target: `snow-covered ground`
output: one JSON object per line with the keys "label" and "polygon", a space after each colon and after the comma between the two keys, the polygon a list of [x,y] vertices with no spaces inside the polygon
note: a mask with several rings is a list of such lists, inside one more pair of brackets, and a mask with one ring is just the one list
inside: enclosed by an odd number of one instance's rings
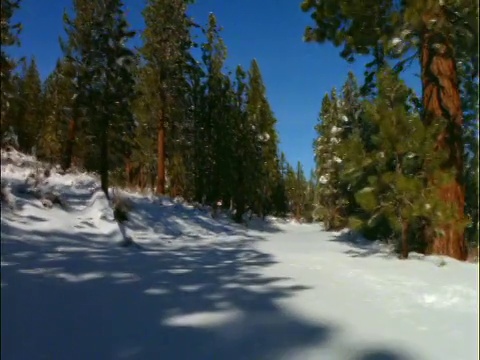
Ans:
{"label": "snow-covered ground", "polygon": [[[2,183],[8,185],[5,191],[13,210],[2,201],[1,232],[1,359],[104,360],[112,359],[233,360],[327,359],[337,360],[472,360],[478,358],[478,265],[447,259],[414,257],[403,262],[390,255],[385,247],[349,239],[346,233],[323,232],[318,225],[304,225],[272,219],[265,223],[252,223],[247,227],[234,224],[224,218],[212,219],[207,211],[165,199],[129,194],[133,207],[128,225],[121,229],[113,219],[113,213],[94,178],[84,174],[58,175],[55,171],[39,185],[45,191],[59,192],[67,206],[47,208],[26,189],[25,180],[36,164],[34,159],[12,153],[2,153]],[[140,247],[119,247],[125,236],[132,238]]]}

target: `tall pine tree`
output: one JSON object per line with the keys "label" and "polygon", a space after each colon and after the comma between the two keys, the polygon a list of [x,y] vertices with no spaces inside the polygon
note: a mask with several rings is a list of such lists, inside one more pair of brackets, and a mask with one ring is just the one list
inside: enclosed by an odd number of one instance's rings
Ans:
{"label": "tall pine tree", "polygon": [[15,13],[20,8],[20,0],[1,0],[0,29],[0,81],[1,85],[0,96],[0,120],[1,118],[0,137],[3,139],[4,134],[11,125],[13,120],[9,118],[8,110],[13,97],[15,96],[16,92],[13,76],[13,72],[16,66],[16,62],[6,53],[6,49],[11,46],[19,45],[19,35],[21,28],[21,23],[13,23],[12,19]]}
{"label": "tall pine tree", "polygon": [[[119,150],[125,152],[133,134],[133,120],[131,112],[131,104],[133,92],[133,80],[132,76],[133,54],[126,46],[126,41],[134,35],[128,29],[123,10],[123,3],[119,0],[105,0],[94,2],[74,0],[74,8],[76,17],[72,19],[65,15],[64,19],[67,27],[68,42],[63,44],[68,59],[74,67],[72,81],[75,85],[75,113],[72,117],[72,127],[76,127],[81,118],[80,128],[82,132],[84,144],[90,144],[89,153],[83,154],[87,167],[100,172],[102,189],[108,197],[109,175],[111,168],[119,163],[115,156]],[[67,141],[67,150],[70,154],[75,134],[69,134]],[[64,165],[69,165],[69,158]]]}
{"label": "tall pine tree", "polygon": [[247,109],[247,115],[255,134],[256,154],[250,160],[254,165],[254,170],[258,177],[254,182],[256,190],[256,200],[253,205],[256,213],[260,215],[265,215],[269,213],[273,210],[273,204],[272,199],[274,188],[279,180],[277,175],[279,163],[277,159],[278,150],[278,136],[275,128],[276,120],[267,98],[266,91],[259,66],[256,60],[252,60],[248,76]]}
{"label": "tall pine tree", "polygon": [[[173,139],[175,131],[178,127],[178,111],[184,104],[181,92],[185,85],[185,66],[189,57],[188,51],[191,46],[189,30],[190,22],[186,14],[188,1],[182,0],[169,1],[165,0],[149,0],[143,12],[146,28],[143,34],[144,43],[140,51],[145,64],[141,74],[144,84],[142,91],[144,98],[145,113],[147,126],[156,130],[157,153],[157,163],[156,190],[157,194],[165,194],[166,188],[167,142],[168,138]],[[175,142],[169,142],[172,148]],[[168,130],[172,134],[167,134]]]}
{"label": "tall pine tree", "polygon": [[[420,59],[422,87],[423,91],[423,112],[422,120],[428,125],[444,124],[443,134],[437,138],[437,151],[448,150],[449,156],[441,166],[444,171],[429,181],[437,187],[438,198],[457,206],[457,215],[451,218],[445,218],[444,231],[440,234],[435,234],[428,240],[431,244],[430,248],[433,253],[448,255],[462,260],[466,259],[466,251],[464,235],[464,207],[465,195],[463,189],[463,119],[456,60],[467,57],[472,58],[478,51],[478,6],[470,0],[458,1],[404,1],[399,3],[391,0],[358,2],[352,1],[341,2],[330,0],[305,0],[301,6],[304,11],[312,12],[311,16],[315,23],[315,28],[307,27],[305,35],[306,40],[320,42],[330,41],[337,46],[343,45],[342,56],[352,62],[357,54],[372,54],[376,58],[387,57],[399,60],[394,68],[401,70],[415,58]],[[472,74],[478,74],[477,63]]]}

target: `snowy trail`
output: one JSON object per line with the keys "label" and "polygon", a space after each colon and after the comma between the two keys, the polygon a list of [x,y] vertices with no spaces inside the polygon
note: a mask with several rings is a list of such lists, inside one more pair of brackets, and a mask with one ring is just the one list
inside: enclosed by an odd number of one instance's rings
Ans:
{"label": "snowy trail", "polygon": [[[332,241],[333,235],[319,231],[318,227],[284,225],[282,231],[258,238],[258,232],[250,231],[250,239],[238,235],[231,238],[195,240],[183,239],[185,244],[154,246],[151,242],[148,250],[119,249],[95,239],[87,242],[66,237],[37,238],[28,243],[5,239],[2,250],[2,358],[9,359],[334,359],[356,360],[383,359],[390,360],[413,359],[475,359],[476,351],[478,294],[475,289],[475,266],[452,262],[441,268],[430,262],[412,260],[410,265],[382,257],[353,257],[348,253],[349,245]],[[34,240],[43,243],[33,245]]]}
{"label": "snowy trail", "polygon": [[[401,261],[389,256],[384,247],[346,242],[343,235],[325,232],[316,225],[301,225],[276,221],[251,225],[249,230],[224,219],[211,219],[207,213],[172,201],[129,194],[135,206],[125,232],[144,248],[119,248],[122,234],[104,197],[96,189],[95,180],[87,175],[51,174],[49,186],[62,191],[71,207],[68,212],[59,208],[45,209],[33,198],[20,194],[15,200],[19,207],[14,212],[2,207],[1,227],[1,358],[8,360],[76,360],[141,359],[204,360],[219,359],[242,360],[472,360],[478,357],[478,266],[447,259],[444,267],[439,265],[439,259],[430,258]],[[13,185],[22,182],[29,170],[2,164],[2,179]]]}
{"label": "snowy trail", "polygon": [[[293,230],[273,237],[267,242],[261,243],[260,250],[276,254],[277,263],[265,270],[263,274],[286,274],[311,289],[296,294],[293,298],[279,301],[283,308],[305,318],[338,326],[339,330],[327,345],[300,352],[292,358],[313,359],[317,358],[352,359],[476,359],[478,354],[478,267],[448,259],[446,266],[438,266],[438,259],[413,260],[403,261],[390,257],[384,249],[373,246],[359,246],[339,241],[338,237],[331,233],[319,232],[317,226],[304,226],[301,232]],[[370,354],[362,357],[357,354]]]}

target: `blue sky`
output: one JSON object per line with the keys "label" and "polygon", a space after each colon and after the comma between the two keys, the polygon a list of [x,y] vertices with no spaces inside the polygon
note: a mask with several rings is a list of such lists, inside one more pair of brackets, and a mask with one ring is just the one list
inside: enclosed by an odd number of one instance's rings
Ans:
{"label": "blue sky", "polygon": [[[280,146],[292,164],[301,161],[307,173],[314,167],[312,142],[315,135],[314,128],[323,95],[334,87],[340,88],[344,82],[348,71],[353,71],[361,82],[363,78],[364,66],[368,59],[361,59],[353,64],[349,64],[339,56],[340,50],[329,44],[321,44],[303,43],[302,38],[304,29],[310,22],[310,16],[300,10],[301,0],[197,0],[195,5],[191,6],[189,13],[197,22],[203,25],[207,23],[208,13],[214,12],[219,23],[224,29],[222,36],[228,49],[227,67],[233,70],[239,63],[246,69],[254,57],[260,65],[267,90],[267,96],[278,121],[277,126],[281,141]],[[70,8],[72,0],[22,0],[22,7],[15,18],[23,23],[23,31],[21,35],[21,47],[7,50],[14,56],[35,56],[42,78],[46,77],[53,69],[61,53],[58,38],[64,35],[62,17],[64,8]],[[134,30],[140,30],[144,27],[141,12],[144,5],[144,0],[124,0],[128,9],[128,21]],[[420,83],[417,78],[409,74],[406,78],[408,84],[419,92]],[[136,43],[140,43],[139,34]]]}

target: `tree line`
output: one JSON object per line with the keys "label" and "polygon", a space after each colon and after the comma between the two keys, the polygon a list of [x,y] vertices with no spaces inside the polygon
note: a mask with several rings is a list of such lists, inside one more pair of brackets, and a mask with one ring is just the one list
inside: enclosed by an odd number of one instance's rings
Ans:
{"label": "tree line", "polygon": [[[182,0],[148,0],[142,14],[145,24],[140,48],[136,52],[127,45],[134,34],[126,20],[122,0],[73,0],[73,10],[64,14],[65,36],[59,41],[64,56],[59,59],[53,72],[42,83],[34,58],[17,64],[3,52],[4,46],[19,44],[18,25],[11,22],[14,11],[19,8],[19,1],[2,0],[2,112],[1,135],[3,144],[15,143],[21,151],[35,154],[39,159],[60,164],[65,171],[73,165],[100,174],[102,188],[108,196],[108,189],[112,184],[152,190],[158,194],[165,194],[215,206],[221,204],[234,210],[236,220],[240,221],[247,210],[258,215],[285,215],[294,208],[298,218],[302,215],[293,198],[293,188],[298,182],[278,145],[279,138],[275,128],[276,119],[268,101],[259,63],[253,59],[248,70],[239,66],[232,71],[226,68],[227,48],[221,36],[221,29],[214,14],[209,14],[208,23],[203,26],[195,23],[187,14],[189,2]],[[199,30],[202,35],[200,39],[192,34]],[[192,55],[199,50],[200,56]]]}
{"label": "tree line", "polygon": [[[300,163],[293,167],[279,149],[275,117],[268,101],[259,65],[253,58],[249,68],[226,69],[227,50],[215,14],[210,14],[207,25],[196,24],[187,14],[191,0],[148,0],[143,12],[145,22],[140,49],[132,50],[127,43],[134,35],[126,20],[122,0],[73,0],[73,12],[64,14],[65,36],[60,42],[63,54],[52,73],[42,82],[34,59],[18,64],[5,53],[6,46],[18,45],[21,25],[12,23],[12,16],[20,5],[19,0],[2,0],[1,75],[1,144],[16,143],[21,150],[68,169],[73,165],[100,173],[102,187],[107,195],[110,184],[141,188],[215,206],[220,205],[234,210],[236,220],[240,222],[247,209],[260,216],[290,214],[299,220],[322,222],[328,230],[350,226],[369,238],[393,240],[403,258],[411,251],[448,255],[463,260],[467,257],[467,243],[477,243],[478,233],[478,6],[470,0],[440,2],[376,0],[361,1],[304,0],[301,10],[310,13],[314,26],[306,27],[305,40],[342,46],[340,56],[351,63],[361,56],[370,56],[361,85],[350,72],[341,90],[334,89],[323,97],[314,140],[315,169],[307,178]],[[422,94],[418,95],[401,80],[401,73],[414,61],[420,62]]]}

